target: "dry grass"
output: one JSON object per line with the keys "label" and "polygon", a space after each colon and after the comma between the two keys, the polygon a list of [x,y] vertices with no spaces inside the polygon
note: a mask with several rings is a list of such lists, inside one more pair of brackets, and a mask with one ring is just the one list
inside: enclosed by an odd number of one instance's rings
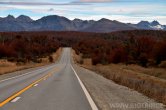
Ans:
{"label": "dry grass", "polygon": [[30,68],[35,67],[46,65],[46,63],[27,63],[29,64],[19,65],[12,65],[8,66],[10,65],[3,67],[5,66],[0,66],[0,75],[5,74],[12,72],[21,70]]}
{"label": "dry grass", "polygon": [[[165,104],[166,104],[166,70],[161,68],[144,68],[137,65],[131,65],[117,64],[103,65],[99,65],[95,66],[89,65],[91,63],[88,63],[88,65],[84,63],[85,64],[79,66],[83,66],[85,68],[92,70],[108,79],[112,80],[117,83],[128,87],[132,89],[134,89],[148,96],[149,97],[154,99]],[[76,52],[73,52],[73,56],[75,61],[77,61],[76,57],[78,57],[79,56],[74,53]]]}
{"label": "dry grass", "polygon": [[[0,62],[0,75],[5,74],[12,72],[21,70],[30,68],[37,67],[45,65],[50,64],[49,59],[48,61],[48,57],[44,58],[40,58],[42,59],[42,62],[40,63],[34,63],[30,62],[25,64],[17,65],[18,64],[11,62],[6,61],[8,60],[1,59]],[[62,51],[62,50],[63,49],[59,48],[56,53],[53,53],[52,56],[54,60],[54,62],[57,61]]]}
{"label": "dry grass", "polygon": [[83,62],[82,55],[77,55],[73,49],[72,52],[74,54],[71,54],[75,56],[71,56],[74,58],[74,62],[79,63],[77,64],[81,64],[81,61],[83,64],[82,60]]}
{"label": "dry grass", "polygon": [[[54,62],[58,61],[60,56],[62,52],[62,48],[60,48],[55,52],[57,53],[53,53],[52,56],[54,60]],[[47,60],[48,60],[48,59],[47,58]]]}
{"label": "dry grass", "polygon": [[147,74],[148,75],[157,77],[162,79],[166,79],[166,69],[164,68],[156,68],[154,67],[146,68],[136,65],[119,65],[120,67],[126,70],[135,72],[140,73]]}
{"label": "dry grass", "polygon": [[[51,55],[53,58],[53,62],[56,62],[61,54],[62,50],[62,48],[59,48],[56,52]],[[43,64],[44,63],[50,63],[49,58],[49,56],[48,56],[44,58],[40,58]]]}

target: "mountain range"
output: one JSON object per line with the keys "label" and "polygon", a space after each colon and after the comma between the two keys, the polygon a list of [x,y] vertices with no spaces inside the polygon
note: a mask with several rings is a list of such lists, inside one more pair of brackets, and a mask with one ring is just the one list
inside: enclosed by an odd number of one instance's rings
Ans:
{"label": "mountain range", "polygon": [[108,32],[126,30],[134,30],[138,29],[151,30],[166,30],[166,25],[162,25],[157,21],[150,22],[146,21],[142,21],[137,24],[125,23],[120,22],[115,20],[111,20],[103,18],[97,21],[91,20],[84,20],[78,19],[70,20],[67,18],[61,16],[53,15],[43,17],[37,20],[34,20],[27,16],[23,15],[21,15],[16,18],[14,16],[10,15],[6,16],[8,17],[1,18],[0,16],[0,32],[19,31],[73,31],[92,32]]}

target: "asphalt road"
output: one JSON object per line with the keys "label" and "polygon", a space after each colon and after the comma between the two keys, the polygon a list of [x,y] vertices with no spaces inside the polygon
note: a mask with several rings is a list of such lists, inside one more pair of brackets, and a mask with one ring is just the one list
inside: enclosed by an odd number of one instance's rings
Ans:
{"label": "asphalt road", "polygon": [[0,81],[0,110],[93,110],[97,110],[91,98],[83,85],[79,79],[76,72],[75,72],[71,62],[71,52],[70,48],[64,48],[60,59],[58,63],[38,69],[29,71],[29,72],[22,75],[13,77],[3,80]]}

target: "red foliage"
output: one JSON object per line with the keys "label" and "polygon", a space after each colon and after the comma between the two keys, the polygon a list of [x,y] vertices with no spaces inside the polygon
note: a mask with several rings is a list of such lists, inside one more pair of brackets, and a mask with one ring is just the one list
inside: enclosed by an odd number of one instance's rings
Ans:
{"label": "red foliage", "polygon": [[117,48],[112,50],[112,51],[109,57],[110,57],[109,60],[110,63],[116,63],[127,62],[128,60],[128,56],[126,51],[124,47],[119,47]]}
{"label": "red foliage", "polygon": [[161,41],[157,42],[157,44],[155,46],[153,50],[153,55],[154,59],[158,65],[161,61],[162,61],[166,60],[166,40]]}
{"label": "red foliage", "polygon": [[[22,33],[8,33],[4,34],[4,32],[1,36],[0,43],[0,58],[6,57],[7,58],[11,59],[11,57],[16,59],[16,61],[22,61],[26,59],[27,61],[35,59],[37,57],[42,57],[48,55],[49,55],[57,50],[59,47],[60,46],[56,39],[53,39],[53,37],[48,36],[41,36],[40,33],[36,34],[32,34],[32,32],[28,37],[26,34]],[[2,42],[1,40],[2,38]]]}
{"label": "red foliage", "polygon": [[95,64],[102,63],[100,64],[117,63],[137,63],[143,65],[141,66],[146,66],[150,59],[151,60],[156,61],[156,64],[159,64],[161,61],[166,60],[166,39],[166,32],[164,31],[137,30],[132,31],[125,31],[109,33],[95,33],[73,32],[19,32],[11,33],[13,32],[5,33],[0,33],[0,58],[5,57],[23,58],[29,60],[31,60],[37,57],[49,56],[51,53],[56,51],[60,46],[64,47],[69,46],[75,50],[77,54],[82,53],[84,58],[92,58],[92,63]]}

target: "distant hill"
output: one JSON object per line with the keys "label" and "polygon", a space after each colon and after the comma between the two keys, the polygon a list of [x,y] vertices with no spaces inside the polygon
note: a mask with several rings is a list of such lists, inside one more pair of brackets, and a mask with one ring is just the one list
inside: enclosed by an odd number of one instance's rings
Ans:
{"label": "distant hill", "polygon": [[91,20],[84,20],[78,19],[70,20],[67,18],[61,16],[53,15],[43,17],[37,20],[33,20],[29,17],[24,15],[20,15],[19,17],[15,18],[14,16],[10,15],[6,16],[8,17],[1,18],[0,16],[0,32],[20,31],[73,31],[92,32],[109,32],[125,30],[134,30],[138,29],[153,30],[166,30],[166,26],[162,25],[157,21],[154,21],[150,23],[147,21],[142,21],[137,24],[125,23],[113,20],[114,21],[110,20],[104,18],[97,21]]}

